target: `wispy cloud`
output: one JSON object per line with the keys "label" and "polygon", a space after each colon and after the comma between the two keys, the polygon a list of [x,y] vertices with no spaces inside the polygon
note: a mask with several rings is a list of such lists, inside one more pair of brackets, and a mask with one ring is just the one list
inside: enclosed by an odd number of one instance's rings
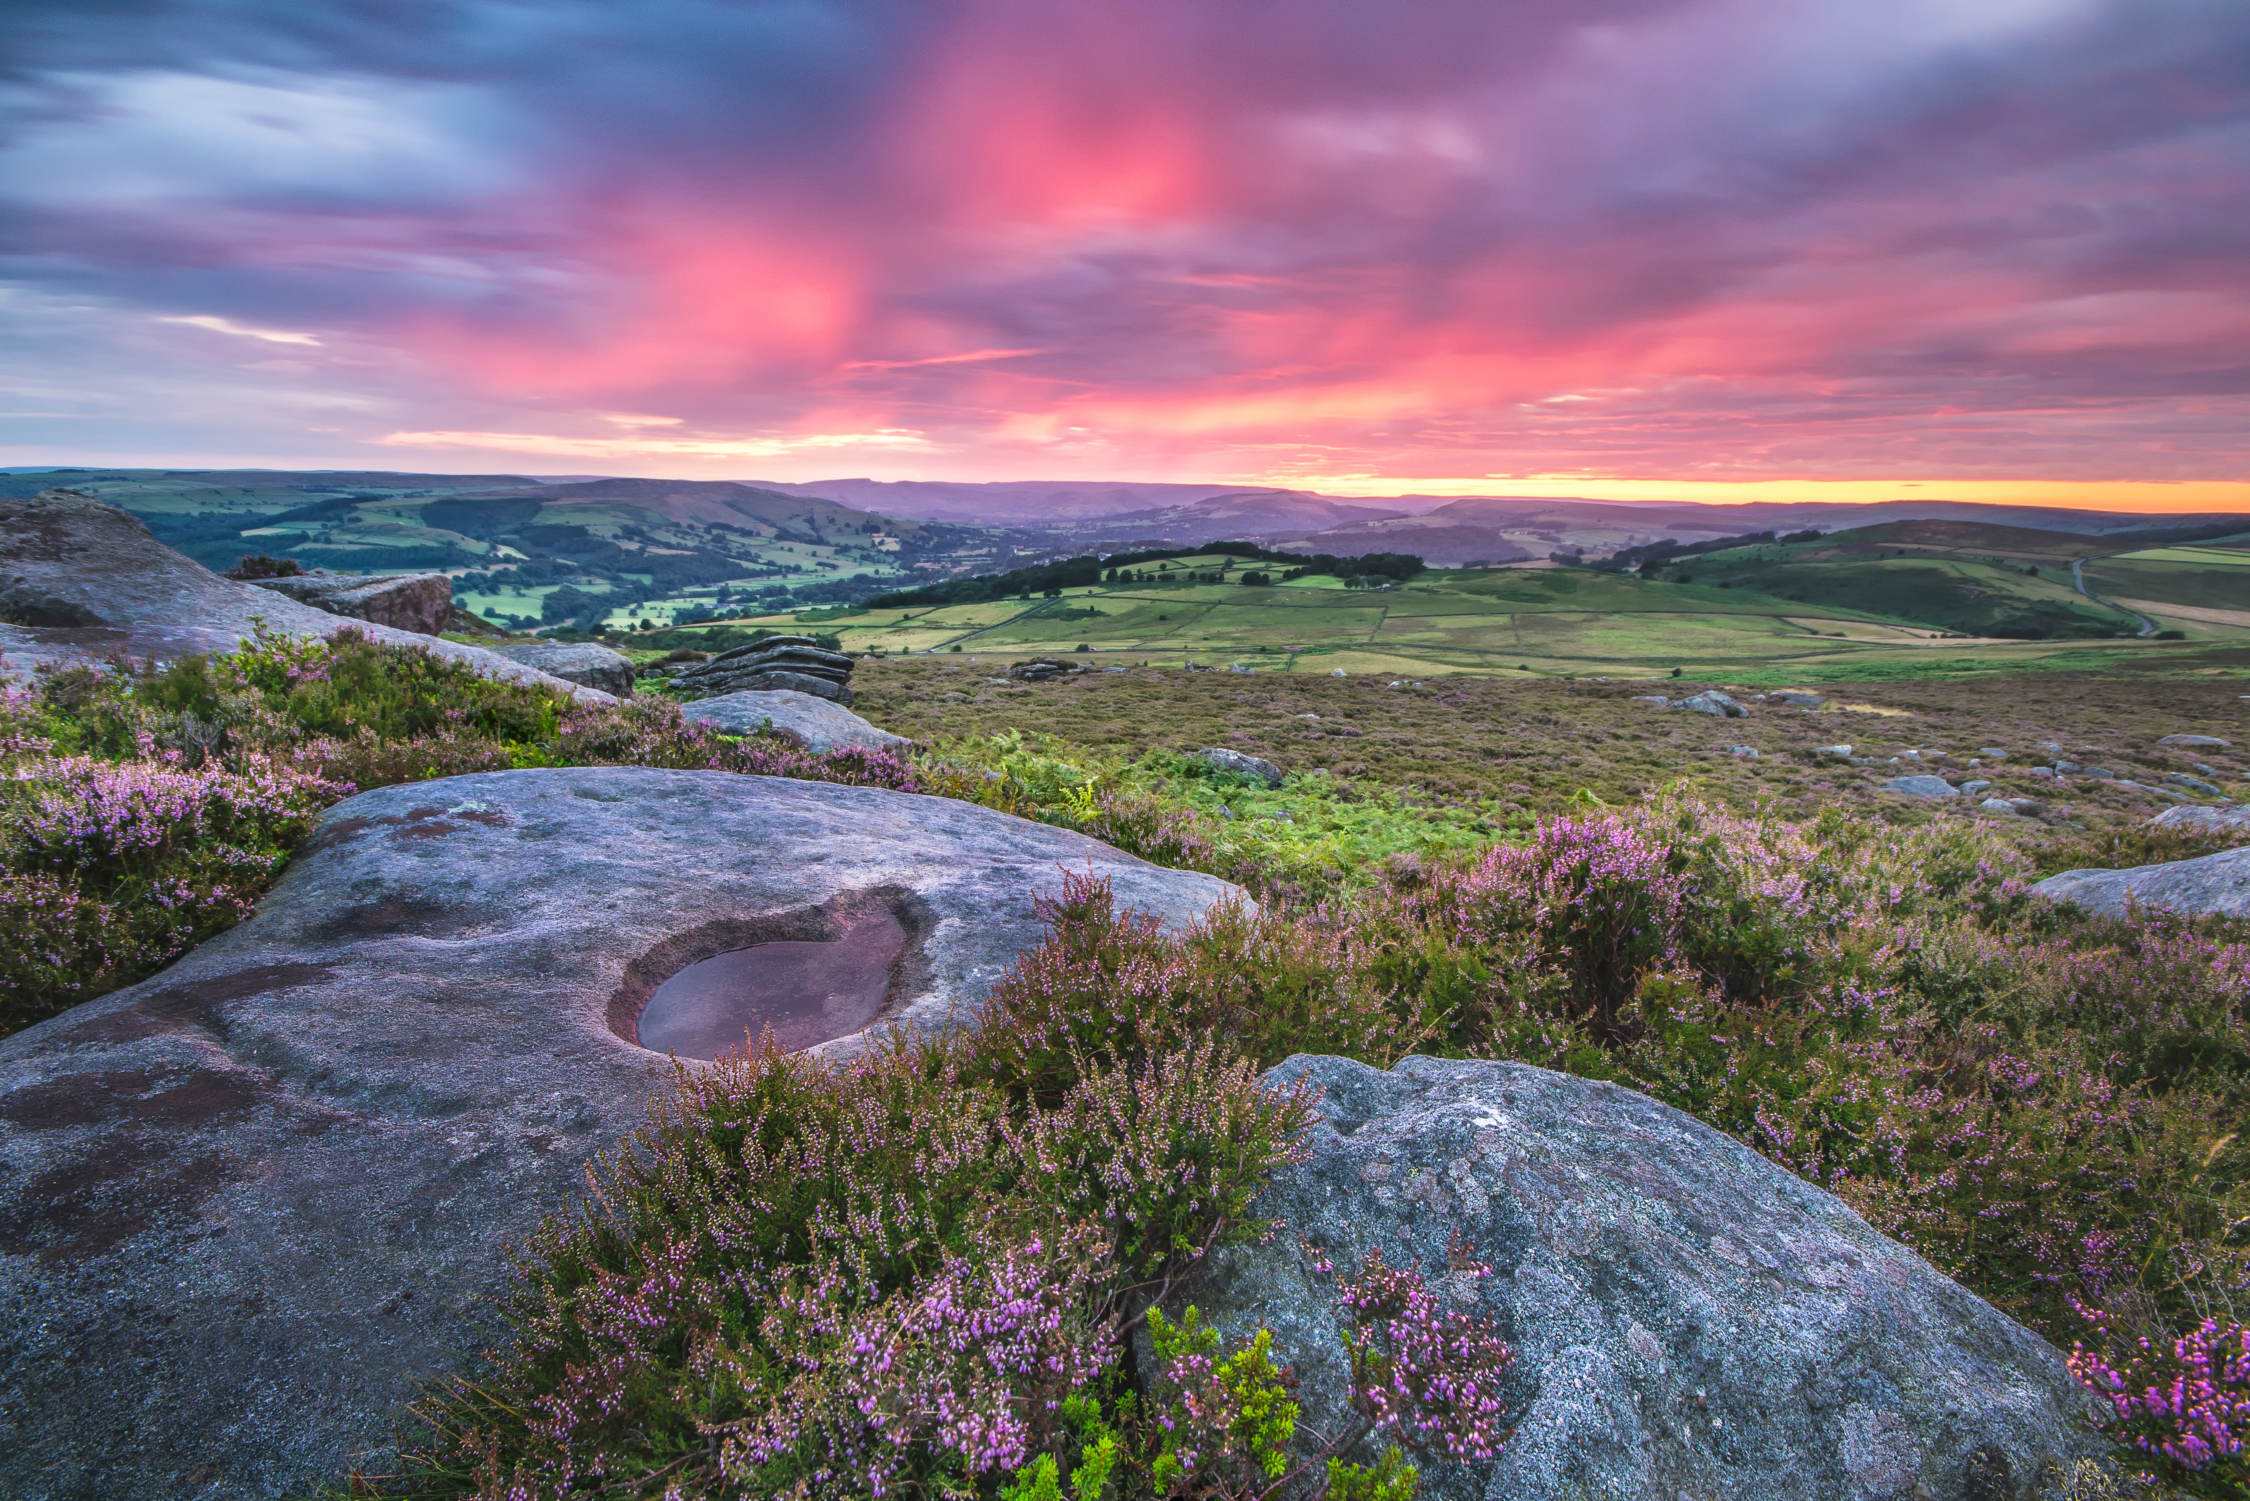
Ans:
{"label": "wispy cloud", "polygon": [[1129,7],[1004,0],[723,6],[703,0],[456,0],[426,5],[208,3],[54,6],[12,43],[0,99],[0,289],[9,357],[82,394],[0,396],[10,410],[98,410],[90,420],[18,421],[64,457],[180,449],[304,459],[309,393],[363,398],[349,451],[556,455],[549,468],[793,472],[849,462],[868,473],[1213,479],[1292,463],[1401,491],[1464,476],[1578,474],[1636,483],[2093,483],[2138,486],[2151,504],[2250,473],[2250,12],[2243,0],[1891,0],[1871,27],[1862,6],[1707,0],[1425,0],[1408,8],[1322,4],[1278,26],[1271,7],[1151,0]]}
{"label": "wispy cloud", "polygon": [[321,340],[311,333],[242,324],[232,319],[216,315],[160,315],[156,322],[191,327],[225,335],[281,345],[320,346]]}
{"label": "wispy cloud", "polygon": [[385,446],[427,449],[466,449],[540,456],[625,460],[647,458],[738,459],[777,458],[814,450],[918,450],[933,447],[923,434],[902,428],[869,432],[776,434],[695,437],[597,436],[443,430],[393,432],[375,440]]}
{"label": "wispy cloud", "polygon": [[995,348],[908,359],[868,359],[848,361],[841,368],[851,371],[887,371],[986,363],[1024,358],[1048,353],[1044,348]]}

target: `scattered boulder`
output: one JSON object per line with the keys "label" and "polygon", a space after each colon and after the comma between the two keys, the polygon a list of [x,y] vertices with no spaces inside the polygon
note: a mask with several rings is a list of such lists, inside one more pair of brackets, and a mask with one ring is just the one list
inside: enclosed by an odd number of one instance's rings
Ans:
{"label": "scattered boulder", "polygon": [[1822,757],[1848,760],[1854,755],[1854,745],[1839,743],[1817,748],[1813,753]]}
{"label": "scattered boulder", "polygon": [[[1746,1501],[1836,1501],[1842,1497],[1985,1501],[2041,1495],[2049,1474],[2101,1449],[2083,1423],[2090,1404],[2052,1347],[1869,1226],[1841,1202],[1710,1127],[1636,1092],[1522,1064],[1410,1057],[1388,1072],[1336,1058],[1296,1056],[1265,1076],[1272,1086],[1311,1085],[1321,1093],[1304,1160],[1281,1168],[1253,1211],[1284,1226],[1268,1241],[1216,1251],[1175,1295],[1234,1337],[1271,1328],[1275,1359],[1295,1369],[1306,1431],[1335,1432],[1347,1426],[1345,1337],[1334,1286],[1379,1251],[1388,1265],[1418,1269],[1444,1304],[1495,1320],[1517,1353],[1501,1383],[1516,1429],[1492,1461],[1426,1464],[1418,1494],[1430,1501],[1739,1497]],[[1456,1247],[1493,1268],[1482,1278],[1456,1269]]]}
{"label": "scattered boulder", "polygon": [[1746,706],[1722,691],[1708,690],[1670,702],[1669,708],[1727,718],[1746,717],[1749,712]]}
{"label": "scattered boulder", "polygon": [[1813,709],[1821,708],[1826,701],[1823,695],[1805,690],[1785,689],[1775,691],[1768,695],[1771,701],[1794,707]]}
{"label": "scattered boulder", "polygon": [[1262,758],[1226,748],[1209,747],[1194,752],[1195,758],[1218,771],[1255,780],[1270,788],[1277,788],[1283,784],[1284,774],[1275,764]]}
{"label": "scattered boulder", "polygon": [[453,613],[451,577],[441,572],[386,575],[351,575],[322,572],[249,580],[258,586],[322,610],[420,634],[435,635],[449,627]]}
{"label": "scattered boulder", "polygon": [[1979,747],[1976,753],[1980,759],[1996,762],[2005,762],[2008,758],[2008,753],[2004,748],[1993,746]]}
{"label": "scattered boulder", "polygon": [[[2083,869],[2067,871],[2037,883],[2032,892],[2109,916],[2124,916],[2129,907],[2156,909],[2192,916],[2250,917],[2250,846],[2192,859],[2117,869]],[[2185,813],[2187,808],[2175,808],[2167,812]]]}
{"label": "scattered boulder", "polygon": [[719,653],[706,661],[684,665],[673,675],[673,685],[687,698],[700,698],[747,691],[795,690],[848,706],[853,700],[850,682],[855,660],[847,654],[822,648],[814,639],[799,634],[770,637]]}
{"label": "scattered boulder", "polygon": [[1894,777],[1882,783],[1883,790],[1905,796],[1927,799],[1952,799],[1961,793],[1941,776],[1923,774]]}
{"label": "scattered boulder", "polygon": [[1999,797],[1990,797],[1982,800],[1978,805],[1981,811],[2008,816],[2016,816],[2019,810],[2011,800]]}
{"label": "scattered boulder", "polygon": [[2164,781],[2208,796],[2219,797],[2225,796],[2224,790],[2215,784],[2201,777],[2181,772],[2165,773]]}
{"label": "scattered boulder", "polygon": [[384,643],[408,645],[470,666],[488,677],[566,690],[583,701],[609,703],[609,695],[552,677],[484,649],[331,613],[249,583],[225,578],[160,544],[137,518],[81,492],[53,489],[30,499],[0,498],[0,678],[32,676],[40,667],[98,666],[116,657],[166,662],[191,654],[232,651],[260,624],[284,636],[328,638],[349,630]]}
{"label": "scattered boulder", "polygon": [[619,697],[630,697],[634,691],[635,669],[631,659],[610,648],[593,643],[537,642],[495,646],[492,650],[510,659],[572,682],[599,689]]}
{"label": "scattered boulder", "polygon": [[697,962],[774,946],[767,1014],[783,1041],[846,1057],[887,1026],[937,1030],[968,1017],[1044,925],[1033,904],[1074,870],[1108,878],[1122,904],[1179,927],[1239,892],[1213,877],[1152,866],[1078,834],[947,799],[804,781],[636,767],[489,773],[385,788],[335,806],[253,917],[155,977],[1,1040],[0,1045],[0,1494],[27,1501],[126,1496],[198,1501],[308,1493],[355,1463],[380,1464],[402,1405],[491,1343],[512,1276],[505,1251],[580,1192],[585,1163],[642,1124],[646,1101],[673,1078],[674,1062],[637,1044],[646,1003],[665,981]]}
{"label": "scattered boulder", "polygon": [[2058,774],[2055,768],[2044,766],[2028,767],[2027,774],[2034,779],[2047,780],[2054,780]]}
{"label": "scattered boulder", "polygon": [[1984,792],[1993,785],[1989,779],[1968,779],[1959,784],[1958,790],[1961,794],[1972,796]]}
{"label": "scattered boulder", "polygon": [[1022,682],[1041,682],[1082,673],[1086,670],[1083,665],[1050,659],[1034,659],[1011,665],[1007,670],[1008,678]]}
{"label": "scattered boulder", "polygon": [[2148,821],[2150,827],[2187,830],[2196,832],[2238,835],[2250,840],[2250,803],[2218,807],[2194,805],[2176,806],[2158,813]]}
{"label": "scattered boulder", "polygon": [[816,754],[841,749],[907,751],[912,741],[879,729],[853,711],[823,698],[794,690],[740,691],[683,705],[683,717],[728,734],[743,735],[771,729]]}
{"label": "scattered boulder", "polygon": [[2227,739],[2205,734],[2184,734],[2165,735],[2157,742],[2161,746],[2175,748],[2227,749],[2232,745]]}
{"label": "scattered boulder", "polygon": [[1762,756],[1760,750],[1756,747],[1744,744],[1737,744],[1726,747],[1726,754],[1733,757],[1744,759],[1758,759]]}
{"label": "scattered boulder", "polygon": [[1657,708],[1669,708],[1673,701],[1667,696],[1662,694],[1634,695],[1633,702]]}

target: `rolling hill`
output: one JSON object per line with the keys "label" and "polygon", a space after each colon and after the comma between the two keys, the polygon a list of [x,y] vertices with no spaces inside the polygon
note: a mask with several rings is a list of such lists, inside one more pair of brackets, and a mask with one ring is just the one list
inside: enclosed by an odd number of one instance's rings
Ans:
{"label": "rolling hill", "polygon": [[1014,554],[1003,534],[946,523],[893,519],[830,500],[729,482],[341,473],[77,470],[0,476],[0,491],[37,490],[63,483],[138,514],[161,540],[210,567],[225,569],[252,552],[341,572],[446,571],[461,607],[507,626],[624,626],[698,618],[756,603],[771,607],[854,598],[905,582],[1005,564]]}
{"label": "rolling hill", "polygon": [[[1142,565],[1133,579],[976,602],[826,609],[745,617],[737,625],[786,633],[815,626],[852,652],[1017,659],[1045,654],[1093,666],[1124,663],[1226,667],[1252,672],[1662,677],[1674,672],[1746,684],[1782,684],[2062,667],[2116,667],[2123,661],[2188,670],[2215,649],[2239,654],[2240,646],[2135,637],[2130,614],[2102,615],[2105,639],[2012,640],[1967,636],[1830,599],[1798,600],[1720,583],[1658,581],[1621,573],[1540,563],[1478,570],[1434,570],[1400,584],[1310,575],[1266,584],[1243,581],[1251,571],[1271,578],[1270,564],[1185,552],[1170,567]],[[700,626],[664,637],[665,644],[692,641]]]}
{"label": "rolling hill", "polygon": [[[1901,521],[1952,521],[2105,538],[2142,532],[2151,524],[2147,516],[2050,508],[1981,506],[1939,500],[1886,502],[1868,505],[1757,503],[1733,506],[1476,497],[1419,508],[1408,498],[1384,504],[1410,513],[1367,517],[1289,541],[1292,547],[1343,554],[1372,551],[1411,551],[1438,567],[1548,555],[1553,552],[1609,552],[1666,539],[1695,542],[1765,531],[1840,530]],[[2226,517],[2166,517],[2168,525],[2224,524]]]}
{"label": "rolling hill", "polygon": [[1754,591],[1773,597],[1850,608],[1972,636],[2026,639],[2091,638],[2141,634],[2147,628],[2139,616],[2086,595],[2074,581],[2072,564],[2093,545],[2086,537],[2044,530],[1956,521],[1908,521],[1858,528],[1805,540],[1762,543],[1679,559],[1654,569],[1657,578]]}

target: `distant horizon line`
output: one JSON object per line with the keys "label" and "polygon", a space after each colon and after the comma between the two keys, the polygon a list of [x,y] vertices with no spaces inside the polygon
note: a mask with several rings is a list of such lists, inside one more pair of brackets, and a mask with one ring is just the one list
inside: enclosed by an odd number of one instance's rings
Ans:
{"label": "distant horizon line", "polygon": [[1799,506],[1848,509],[1904,504],[1957,505],[1993,509],[2030,509],[2155,516],[2250,515],[2250,481],[1824,480],[1654,480],[1619,477],[1522,476],[1502,482],[1511,488],[1467,488],[1472,479],[1423,479],[1423,489],[1380,476],[1314,476],[1309,483],[1288,483],[1274,477],[1206,480],[1067,476],[960,479],[919,476],[829,475],[806,479],[517,468],[499,469],[391,468],[335,462],[304,466],[271,463],[48,463],[0,464],[0,473],[161,473],[354,474],[536,480],[544,482],[623,480],[817,489],[824,486],[1073,487],[1159,488],[1296,495],[1348,505],[1464,501],[1549,501],[1642,508],[1677,506],[1718,509]]}

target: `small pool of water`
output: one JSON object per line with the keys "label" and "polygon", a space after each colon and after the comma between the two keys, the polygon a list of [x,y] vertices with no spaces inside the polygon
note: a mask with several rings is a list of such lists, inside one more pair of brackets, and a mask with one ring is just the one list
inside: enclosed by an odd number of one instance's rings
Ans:
{"label": "small pool of water", "polygon": [[892,970],[905,951],[910,935],[887,904],[876,902],[847,914],[832,941],[768,941],[716,954],[684,968],[657,986],[639,1015],[635,1038],[643,1048],[684,1058],[709,1059],[743,1051],[749,1039],[770,1031],[775,1045],[794,1051],[858,1032],[879,1018],[886,1003]]}

